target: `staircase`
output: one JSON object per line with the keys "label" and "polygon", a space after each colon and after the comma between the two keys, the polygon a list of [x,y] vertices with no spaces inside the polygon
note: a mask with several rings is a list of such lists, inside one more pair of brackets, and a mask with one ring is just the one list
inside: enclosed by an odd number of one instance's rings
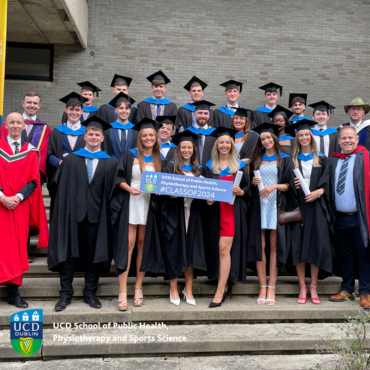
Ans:
{"label": "staircase", "polygon": [[[340,341],[343,334],[338,328],[338,323],[343,322],[343,313],[354,317],[359,311],[349,303],[334,303],[327,300],[328,295],[339,292],[341,279],[332,277],[318,283],[318,292],[323,304],[316,306],[309,301],[304,305],[298,305],[296,301],[299,291],[297,278],[292,276],[279,277],[276,286],[276,306],[256,305],[259,290],[258,280],[251,270],[246,283],[233,285],[232,299],[228,298],[220,308],[208,309],[216,288],[216,282],[201,278],[195,279],[193,292],[198,305],[189,307],[182,299],[179,307],[169,303],[169,283],[160,278],[146,278],[143,285],[144,307],[133,308],[134,279],[129,278],[128,291],[128,309],[125,313],[117,310],[118,279],[114,275],[114,265],[112,264],[111,272],[101,277],[97,294],[104,308],[98,310],[91,308],[82,301],[83,274],[79,274],[74,280],[75,295],[70,306],[64,311],[58,313],[53,310],[59,295],[59,275],[47,270],[47,249],[37,249],[37,237],[33,237],[31,241],[34,260],[24,278],[20,293],[29,304],[29,309],[41,307],[44,311],[44,340],[41,350],[31,357],[25,358],[14,351],[10,343],[10,315],[19,310],[6,303],[6,289],[0,286],[0,369],[40,369],[58,368],[101,369],[230,369],[304,369],[329,360],[330,356],[316,355],[316,345],[324,345],[327,349],[336,341]],[[46,191],[43,187],[44,200],[48,217],[50,201]],[[183,280],[179,279],[179,293],[183,288]],[[20,360],[28,362],[20,364]]]}

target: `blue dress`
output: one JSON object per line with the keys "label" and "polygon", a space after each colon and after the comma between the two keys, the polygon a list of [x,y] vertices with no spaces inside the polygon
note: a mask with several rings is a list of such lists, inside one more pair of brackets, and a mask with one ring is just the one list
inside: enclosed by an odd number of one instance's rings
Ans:
{"label": "blue dress", "polygon": [[[277,195],[277,191],[276,190],[269,194],[267,199],[267,203],[264,203],[260,197],[261,221],[261,229],[277,230],[277,203],[276,199]],[[260,165],[260,172],[262,179],[262,181],[265,188],[273,184],[277,184],[278,178],[278,169],[276,164],[271,165]]]}

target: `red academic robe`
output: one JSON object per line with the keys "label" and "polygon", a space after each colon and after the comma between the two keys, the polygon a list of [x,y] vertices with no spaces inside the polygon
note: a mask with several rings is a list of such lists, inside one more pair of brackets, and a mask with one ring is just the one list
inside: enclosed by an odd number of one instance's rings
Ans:
{"label": "red academic robe", "polygon": [[18,204],[14,210],[9,210],[0,202],[1,237],[0,240],[0,284],[10,282],[18,285],[22,285],[23,272],[29,270],[28,260],[27,245],[29,231],[29,227],[33,226],[39,229],[39,237],[38,248],[44,248],[48,246],[48,226],[47,221],[40,184],[40,178],[38,160],[39,155],[37,150],[28,150],[29,143],[25,143],[18,154],[14,156],[11,148],[5,139],[0,139],[0,186],[5,196],[14,196],[23,186],[32,181],[36,182],[37,186],[31,196]]}

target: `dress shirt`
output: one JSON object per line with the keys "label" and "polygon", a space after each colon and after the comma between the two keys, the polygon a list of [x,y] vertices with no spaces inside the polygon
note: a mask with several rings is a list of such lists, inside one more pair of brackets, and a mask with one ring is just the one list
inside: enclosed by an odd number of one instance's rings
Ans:
{"label": "dress shirt", "polygon": [[335,195],[335,200],[336,210],[340,212],[357,212],[357,207],[355,195],[354,190],[354,185],[353,172],[356,154],[352,154],[354,155],[349,156],[348,166],[344,191],[340,196],[336,190],[340,171],[342,164],[344,160],[339,158],[336,168],[335,173],[335,185],[334,189]]}
{"label": "dress shirt", "polygon": [[[202,127],[200,126],[199,126],[196,122],[193,126],[199,129],[203,129],[205,130],[209,128],[209,126],[207,124]],[[203,141],[203,149],[204,147],[205,137],[207,136],[203,135],[202,134],[201,138]]]}
{"label": "dress shirt", "polygon": [[[168,152],[170,149],[171,148],[162,148],[161,146],[161,152],[165,158],[167,156]],[[161,142],[161,144],[169,144],[170,146],[171,142],[172,141],[168,141],[164,143]]]}
{"label": "dress shirt", "polygon": [[[67,135],[68,140],[70,144],[72,150],[73,150],[77,140],[77,135]],[[73,125],[68,121],[67,120],[67,126],[71,129],[73,130],[77,130],[81,128],[81,124],[80,121]]]}
{"label": "dress shirt", "polygon": [[[324,148],[321,148],[320,145],[320,136],[316,135],[313,135],[316,143],[317,145],[318,151],[326,155],[327,157],[329,154],[329,150],[330,140],[329,136],[331,135],[327,135],[323,136],[324,142]],[[316,130],[320,131],[321,129],[326,130],[327,128],[327,126],[326,125],[321,127],[319,125],[315,125],[314,128]]]}
{"label": "dress shirt", "polygon": [[[24,112],[23,115],[22,114],[24,120],[29,120],[36,121],[37,118],[36,115],[32,116],[33,117],[28,117]],[[27,138],[28,136],[31,131],[33,127],[33,124],[26,124],[26,128]]]}
{"label": "dress shirt", "polygon": [[[150,104],[152,116],[153,121],[154,120],[156,120],[157,114],[157,109],[158,105],[154,104]],[[160,116],[164,115],[164,113],[165,105],[160,104]],[[153,99],[159,100],[157,99],[156,99],[153,95]],[[160,100],[164,98],[164,97],[160,99]]]}
{"label": "dress shirt", "polygon": [[359,123],[355,124],[354,125],[351,121],[349,122],[350,126],[355,128],[356,130],[357,131],[362,123],[365,121],[363,120],[362,119]]}
{"label": "dress shirt", "polygon": [[[308,161],[301,161],[302,171],[302,175],[305,182],[309,190],[310,188],[310,180],[312,171],[313,163],[313,159],[312,159]],[[312,154],[310,153],[301,153],[306,156]]]}
{"label": "dress shirt", "polygon": [[[100,159],[93,159],[91,158],[93,166],[93,170],[92,177],[93,179],[94,174],[98,164],[99,160]],[[87,147],[83,148],[85,149],[91,153],[95,153],[102,150],[99,149],[98,151],[92,152],[87,149]],[[85,163],[87,166],[87,159],[89,158],[85,158]]]}
{"label": "dress shirt", "polygon": [[276,108],[276,104],[274,107],[275,108],[270,108],[266,103],[265,107],[272,110]]}
{"label": "dress shirt", "polygon": [[127,141],[127,134],[125,129],[118,129],[118,134],[120,142],[121,142],[122,134],[123,132],[123,136],[124,134]]}
{"label": "dress shirt", "polygon": [[90,112],[83,112],[83,116],[84,120],[87,120],[89,116]]}
{"label": "dress shirt", "polygon": [[239,104],[237,103],[233,106],[228,103],[227,106],[227,108],[232,110],[235,111],[239,106]]}

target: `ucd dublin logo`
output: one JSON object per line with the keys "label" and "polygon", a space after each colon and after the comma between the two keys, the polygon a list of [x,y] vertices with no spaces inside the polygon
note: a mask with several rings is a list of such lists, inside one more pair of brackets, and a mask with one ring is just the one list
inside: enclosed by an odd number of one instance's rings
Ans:
{"label": "ucd dublin logo", "polygon": [[154,191],[157,187],[158,175],[156,174],[147,174],[145,177],[145,181],[144,185],[145,191],[146,189],[149,193],[150,192]]}
{"label": "ucd dublin logo", "polygon": [[31,309],[29,310],[21,311],[11,315],[10,317],[11,331],[10,336],[11,344],[15,351],[22,355],[27,357],[32,355],[40,349],[43,339],[43,309]]}

